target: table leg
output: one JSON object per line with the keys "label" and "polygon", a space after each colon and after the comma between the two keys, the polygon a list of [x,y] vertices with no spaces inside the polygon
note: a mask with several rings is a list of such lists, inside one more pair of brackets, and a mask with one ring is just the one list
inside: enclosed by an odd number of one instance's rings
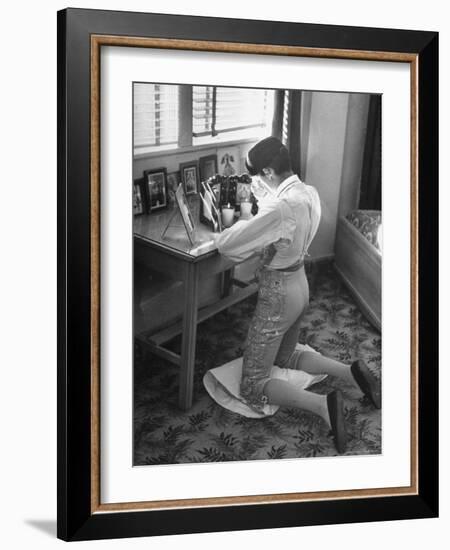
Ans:
{"label": "table leg", "polygon": [[231,291],[232,285],[232,280],[234,277],[234,267],[229,268],[231,269],[226,270],[223,274],[223,287],[222,296],[225,297],[229,296]]}
{"label": "table leg", "polygon": [[184,307],[182,327],[182,340],[180,374],[179,401],[180,408],[187,410],[192,406],[193,386],[195,362],[197,323],[198,291],[198,284],[199,276],[197,263],[186,262],[185,266],[184,287]]}

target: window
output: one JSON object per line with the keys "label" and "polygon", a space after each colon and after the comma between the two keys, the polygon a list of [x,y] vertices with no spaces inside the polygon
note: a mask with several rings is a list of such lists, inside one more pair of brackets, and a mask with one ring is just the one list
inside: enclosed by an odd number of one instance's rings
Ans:
{"label": "window", "polygon": [[208,136],[214,137],[223,133],[250,130],[266,127],[270,92],[262,90],[208,86],[193,86],[193,138]]}
{"label": "window", "polygon": [[188,147],[263,137],[271,133],[273,113],[274,94],[272,90],[206,86],[176,85],[141,83],[135,83],[133,89],[134,149],[135,155],[146,154],[163,150],[172,150]]}
{"label": "window", "polygon": [[134,121],[134,145],[135,149],[153,147],[157,147],[163,145],[178,145],[178,125],[179,117],[178,86],[174,85],[167,85],[140,83],[134,83],[134,113],[133,117]]}

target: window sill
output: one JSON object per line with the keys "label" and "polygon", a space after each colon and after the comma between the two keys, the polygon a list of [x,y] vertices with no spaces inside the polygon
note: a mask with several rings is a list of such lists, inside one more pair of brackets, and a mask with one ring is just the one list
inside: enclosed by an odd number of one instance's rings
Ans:
{"label": "window sill", "polygon": [[165,148],[161,146],[158,150],[154,150],[145,152],[135,153],[133,157],[134,160],[152,158],[164,156],[180,155],[181,154],[206,150],[217,149],[229,146],[239,145],[249,143],[255,143],[261,138],[255,137],[250,138],[230,139],[214,142],[210,142],[192,146],[173,148]]}

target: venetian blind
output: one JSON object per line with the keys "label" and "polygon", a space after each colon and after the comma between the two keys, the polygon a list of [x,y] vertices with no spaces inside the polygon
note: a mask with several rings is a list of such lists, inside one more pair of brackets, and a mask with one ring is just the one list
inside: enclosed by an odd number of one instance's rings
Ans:
{"label": "venetian blind", "polygon": [[179,115],[178,86],[174,85],[167,85],[143,83],[135,83],[133,88],[134,96],[134,112],[133,116],[134,120],[134,148],[143,147],[176,144],[178,143],[178,119]]}
{"label": "venetian blind", "polygon": [[193,86],[193,137],[215,136],[221,133],[263,127],[267,125],[268,107],[268,91],[251,89],[208,86]]}

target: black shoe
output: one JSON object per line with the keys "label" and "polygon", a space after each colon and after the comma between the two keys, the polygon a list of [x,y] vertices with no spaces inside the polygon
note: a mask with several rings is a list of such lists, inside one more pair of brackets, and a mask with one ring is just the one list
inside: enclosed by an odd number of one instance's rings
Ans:
{"label": "black shoe", "polygon": [[370,371],[363,360],[357,360],[351,364],[351,371],[353,376],[361,390],[370,400],[377,409],[381,409],[381,394],[380,383]]}
{"label": "black shoe", "polygon": [[342,393],[338,390],[335,390],[327,395],[327,401],[328,409],[331,425],[331,429],[334,440],[335,446],[339,454],[345,453],[347,441],[347,434],[345,428],[344,410]]}

